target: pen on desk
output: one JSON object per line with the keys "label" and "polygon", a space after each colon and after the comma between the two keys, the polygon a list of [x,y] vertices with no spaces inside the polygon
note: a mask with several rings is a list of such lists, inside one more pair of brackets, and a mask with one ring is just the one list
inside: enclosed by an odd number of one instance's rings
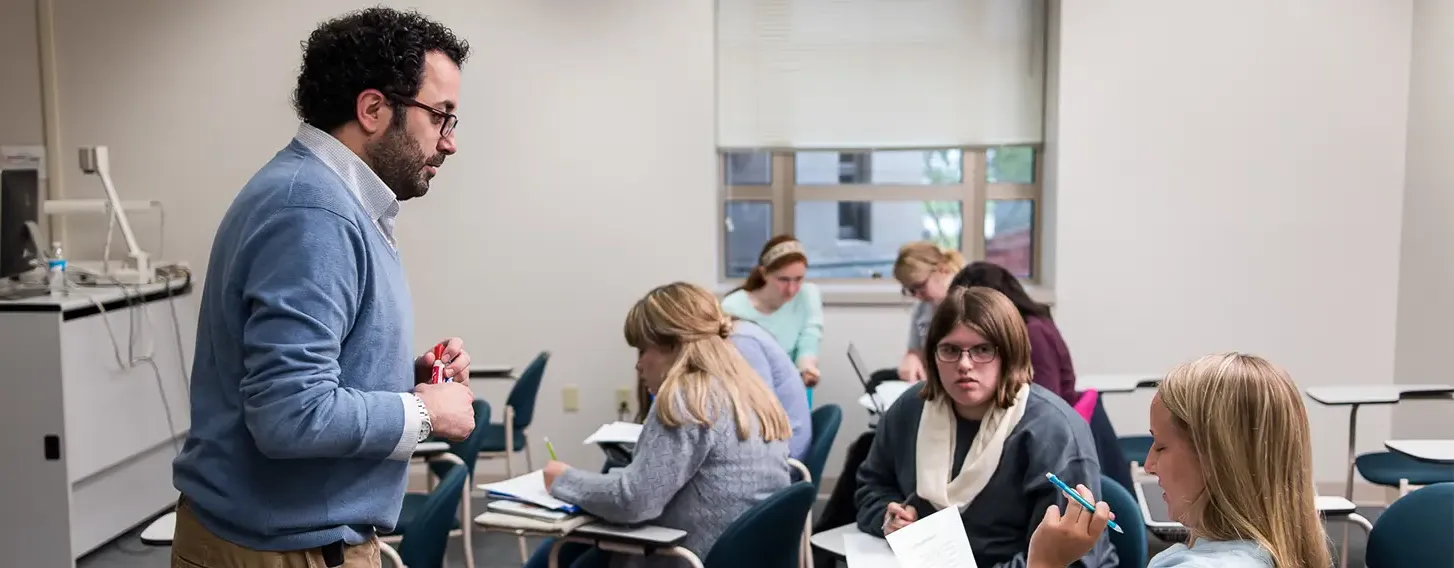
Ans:
{"label": "pen on desk", "polygon": [[434,347],[433,352],[435,359],[431,369],[430,384],[436,384],[449,381],[444,374],[445,365],[443,359],[445,347],[442,342]]}
{"label": "pen on desk", "polygon": [[[1052,473],[1047,473],[1046,476],[1049,481],[1056,486],[1067,495],[1083,506],[1089,511],[1094,512],[1096,507],[1085,499]],[[1124,531],[1112,520],[1108,520],[1108,527],[1117,532],[1124,534]]]}
{"label": "pen on desk", "polygon": [[544,442],[552,461],[559,461],[551,443],[549,438],[544,438]]}

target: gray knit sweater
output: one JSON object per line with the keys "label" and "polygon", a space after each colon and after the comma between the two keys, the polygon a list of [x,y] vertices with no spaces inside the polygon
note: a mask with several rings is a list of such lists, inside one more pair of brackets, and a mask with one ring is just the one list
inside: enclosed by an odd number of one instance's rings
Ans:
{"label": "gray knit sweater", "polygon": [[[736,422],[721,390],[712,391],[716,418],[710,426],[688,424],[669,429],[658,421],[655,405],[666,403],[659,396],[648,414],[631,463],[627,467],[603,474],[572,467],[556,479],[550,490],[552,496],[570,503],[607,522],[623,524],[646,523],[683,530],[689,533],[682,545],[703,560],[719,536],[737,517],[776,491],[790,484],[787,441],[763,442],[756,419],[750,429],[753,434],[745,441],[738,439]],[[613,567],[675,568],[688,565],[676,557],[657,555],[646,557],[614,554],[611,563]],[[689,416],[679,395],[673,401],[682,417]]]}

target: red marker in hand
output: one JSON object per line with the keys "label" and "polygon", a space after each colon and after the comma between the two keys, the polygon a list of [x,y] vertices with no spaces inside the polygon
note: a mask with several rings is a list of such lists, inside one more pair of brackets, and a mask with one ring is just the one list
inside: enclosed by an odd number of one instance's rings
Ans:
{"label": "red marker in hand", "polygon": [[431,385],[449,381],[444,372],[446,366],[442,358],[444,354],[445,346],[442,342],[435,346],[433,350],[435,360],[432,365],[430,381]]}

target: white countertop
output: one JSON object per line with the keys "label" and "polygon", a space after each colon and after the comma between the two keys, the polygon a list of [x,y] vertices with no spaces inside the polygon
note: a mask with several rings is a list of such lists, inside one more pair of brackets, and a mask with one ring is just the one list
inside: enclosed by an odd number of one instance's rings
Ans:
{"label": "white countertop", "polygon": [[165,291],[169,288],[175,292],[187,285],[188,281],[184,278],[176,278],[168,281],[139,285],[70,286],[68,295],[62,298],[53,298],[49,294],[11,300],[0,300],[0,305],[42,307],[59,305],[59,311],[69,311],[93,306],[95,302],[104,303],[135,298]]}

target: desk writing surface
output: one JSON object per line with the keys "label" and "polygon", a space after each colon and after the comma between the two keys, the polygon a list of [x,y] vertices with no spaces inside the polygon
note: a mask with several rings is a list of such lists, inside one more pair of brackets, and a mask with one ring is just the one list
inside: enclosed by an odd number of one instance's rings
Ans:
{"label": "desk writing surface", "polygon": [[1310,387],[1306,389],[1306,394],[1315,401],[1325,405],[1395,404],[1402,399],[1423,398],[1437,398],[1454,394],[1454,385],[1440,384],[1372,384],[1368,385],[1349,385]]}
{"label": "desk writing surface", "polygon": [[905,392],[913,385],[905,381],[893,380],[881,382],[876,388],[874,395],[864,394],[859,397],[858,401],[859,405],[872,412],[877,412],[876,402],[885,411]]}
{"label": "desk writing surface", "polygon": [[1132,392],[1140,388],[1149,388],[1157,386],[1163,378],[1159,375],[1148,373],[1141,374],[1101,374],[1081,375],[1076,378],[1076,388],[1080,390],[1093,389],[1102,393],[1123,393]]}
{"label": "desk writing surface", "polygon": [[846,555],[846,546],[843,539],[846,534],[866,534],[859,530],[856,523],[851,523],[828,530],[816,533],[810,536],[810,542],[813,546],[830,553],[842,557]]}
{"label": "desk writing surface", "polygon": [[1425,462],[1447,464],[1454,464],[1454,439],[1423,439],[1421,440],[1389,440],[1385,442],[1385,447],[1394,452]]}
{"label": "desk writing surface", "polygon": [[[1156,481],[1142,481],[1135,484],[1136,495],[1142,510],[1143,517],[1148,527],[1156,529],[1182,528],[1182,524],[1172,519],[1167,505],[1162,497],[1162,491]],[[1315,501],[1317,510],[1325,516],[1343,517],[1356,512],[1356,504],[1342,497],[1336,496],[1316,496]]]}
{"label": "desk writing surface", "polygon": [[630,526],[617,525],[601,522],[596,522],[585,525],[574,530],[570,536],[576,536],[618,542],[640,543],[663,546],[674,546],[681,542],[687,536],[687,532],[677,529],[650,525]]}

